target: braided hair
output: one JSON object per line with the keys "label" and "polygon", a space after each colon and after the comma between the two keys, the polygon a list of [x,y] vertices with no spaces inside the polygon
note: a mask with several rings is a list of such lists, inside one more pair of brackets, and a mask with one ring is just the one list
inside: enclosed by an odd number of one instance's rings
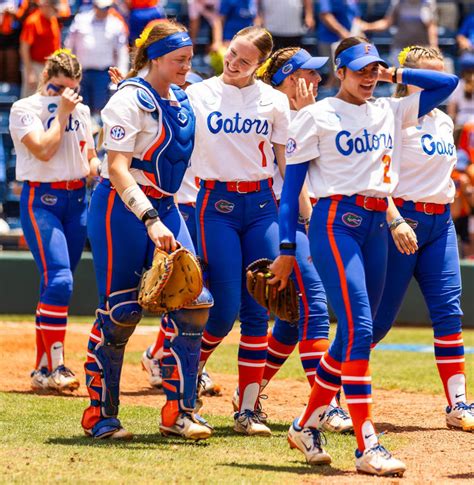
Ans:
{"label": "braided hair", "polygon": [[[82,68],[76,56],[68,49],[59,49],[53,53],[53,54],[46,58],[46,64],[43,72],[46,73],[46,79],[48,80],[59,75],[63,75],[74,80],[80,80],[82,76]],[[41,79],[39,86],[39,91],[42,87],[45,79]]]}
{"label": "braided hair", "polygon": [[274,52],[271,56],[257,71],[257,77],[267,84],[272,84],[271,79],[279,69],[292,57],[299,51],[302,49],[298,47],[289,47],[287,48],[282,48]]}

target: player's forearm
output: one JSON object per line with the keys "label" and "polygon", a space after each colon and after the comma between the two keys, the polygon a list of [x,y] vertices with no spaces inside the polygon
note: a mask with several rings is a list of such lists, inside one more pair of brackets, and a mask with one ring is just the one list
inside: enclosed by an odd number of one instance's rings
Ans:
{"label": "player's forearm", "polygon": [[42,161],[47,162],[55,155],[59,148],[66,126],[68,115],[58,113],[52,122],[50,128],[46,131],[37,135],[33,141],[33,144],[28,147],[35,157]]}
{"label": "player's forearm", "polygon": [[[301,164],[287,166],[285,176],[280,204],[279,215],[279,221],[280,243],[287,244],[295,244],[299,209],[299,195],[302,189],[309,164],[309,162]],[[280,249],[280,254],[285,255],[295,255],[295,248]]]}
{"label": "player's forearm", "polygon": [[350,36],[350,32],[342,25],[338,22],[335,16],[331,13],[324,13],[320,14],[320,19],[329,29],[335,33],[342,39],[346,38]]}
{"label": "player's forearm", "polygon": [[438,47],[438,30],[437,26],[435,22],[431,22],[428,26],[427,32],[428,36],[429,42],[430,47],[434,47],[434,48]]}
{"label": "player's forearm", "polygon": [[303,186],[299,196],[299,214],[305,221],[309,222],[312,212],[312,206],[308,190],[306,184],[303,184]]}
{"label": "player's forearm", "polygon": [[[423,88],[420,97],[419,111],[418,116],[421,117],[432,111],[450,96],[457,86],[459,79],[457,76],[450,74],[433,70],[413,69],[403,68],[401,75],[401,81],[405,84],[412,85]],[[398,79],[400,79],[400,74],[397,75]]]}
{"label": "player's forearm", "polygon": [[394,202],[392,197],[388,197],[388,207],[386,213],[386,220],[389,225],[393,220],[394,220],[401,217],[401,215],[396,206]]}
{"label": "player's forearm", "polygon": [[31,66],[30,45],[22,41],[20,41],[20,48],[19,50],[21,59],[23,64],[26,71],[29,71],[31,68]]}

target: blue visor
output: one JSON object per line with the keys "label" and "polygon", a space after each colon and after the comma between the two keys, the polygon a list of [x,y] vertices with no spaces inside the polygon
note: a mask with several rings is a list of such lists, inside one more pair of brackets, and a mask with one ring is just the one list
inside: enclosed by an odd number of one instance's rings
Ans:
{"label": "blue visor", "polygon": [[362,43],[351,47],[341,52],[335,60],[335,64],[337,69],[344,67],[347,67],[353,71],[357,71],[362,69],[368,65],[375,62],[381,64],[385,67],[389,67],[386,61],[380,58],[378,51],[374,45],[367,43]]}
{"label": "blue visor", "polygon": [[312,57],[305,49],[301,49],[293,55],[271,78],[271,83],[274,87],[280,85],[284,80],[287,77],[298,69],[319,69],[325,65],[329,58],[327,57]]}
{"label": "blue visor", "polygon": [[168,36],[155,42],[148,46],[146,50],[147,52],[148,59],[155,59],[171,52],[180,48],[188,46],[192,46],[193,44],[189,35],[187,32],[180,32]]}

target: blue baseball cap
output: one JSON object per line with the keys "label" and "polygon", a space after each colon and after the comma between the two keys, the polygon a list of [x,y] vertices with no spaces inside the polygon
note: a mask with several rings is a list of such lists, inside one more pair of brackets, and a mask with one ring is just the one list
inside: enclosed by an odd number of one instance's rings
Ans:
{"label": "blue baseball cap", "polygon": [[284,80],[287,77],[298,69],[319,69],[325,65],[329,59],[328,57],[313,57],[304,49],[300,49],[288,60],[282,66],[271,78],[271,83],[274,87],[280,85]]}
{"label": "blue baseball cap", "polygon": [[197,74],[191,71],[187,73],[185,80],[187,83],[192,84],[198,83],[203,81],[203,78]]}
{"label": "blue baseball cap", "polygon": [[375,46],[368,43],[362,43],[351,47],[341,52],[335,59],[335,65],[337,69],[344,67],[347,67],[353,71],[357,71],[362,69],[368,65],[375,62],[381,64],[385,67],[389,67],[388,63],[381,58]]}

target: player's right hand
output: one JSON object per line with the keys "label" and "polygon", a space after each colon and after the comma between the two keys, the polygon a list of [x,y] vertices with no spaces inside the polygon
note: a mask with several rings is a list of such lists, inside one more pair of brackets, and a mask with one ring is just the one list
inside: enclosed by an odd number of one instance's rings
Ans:
{"label": "player's right hand", "polygon": [[279,291],[285,288],[289,278],[294,268],[295,262],[295,257],[288,255],[279,255],[275,260],[269,267],[274,276],[269,281],[268,279],[269,284],[274,284],[280,281]]}
{"label": "player's right hand", "polygon": [[313,82],[307,85],[305,79],[299,77],[296,91],[295,98],[291,98],[295,106],[296,110],[299,110],[303,108],[316,102],[313,92]]}
{"label": "player's right hand", "polygon": [[122,72],[120,71],[118,67],[114,66],[113,66],[108,69],[108,72],[110,79],[113,84],[117,85],[122,81],[124,80],[124,76]]}
{"label": "player's right hand", "polygon": [[417,239],[416,234],[412,228],[406,222],[401,224],[391,231],[392,236],[395,244],[398,250],[403,254],[410,255],[414,254],[418,250]]}
{"label": "player's right hand", "polygon": [[157,219],[147,224],[147,231],[150,238],[158,248],[163,250],[169,252],[175,251],[177,247],[176,241],[172,232],[158,219]]}
{"label": "player's right hand", "polygon": [[61,95],[61,99],[59,105],[58,110],[65,114],[70,114],[80,102],[82,102],[83,98],[71,88],[66,87],[63,91]]}

